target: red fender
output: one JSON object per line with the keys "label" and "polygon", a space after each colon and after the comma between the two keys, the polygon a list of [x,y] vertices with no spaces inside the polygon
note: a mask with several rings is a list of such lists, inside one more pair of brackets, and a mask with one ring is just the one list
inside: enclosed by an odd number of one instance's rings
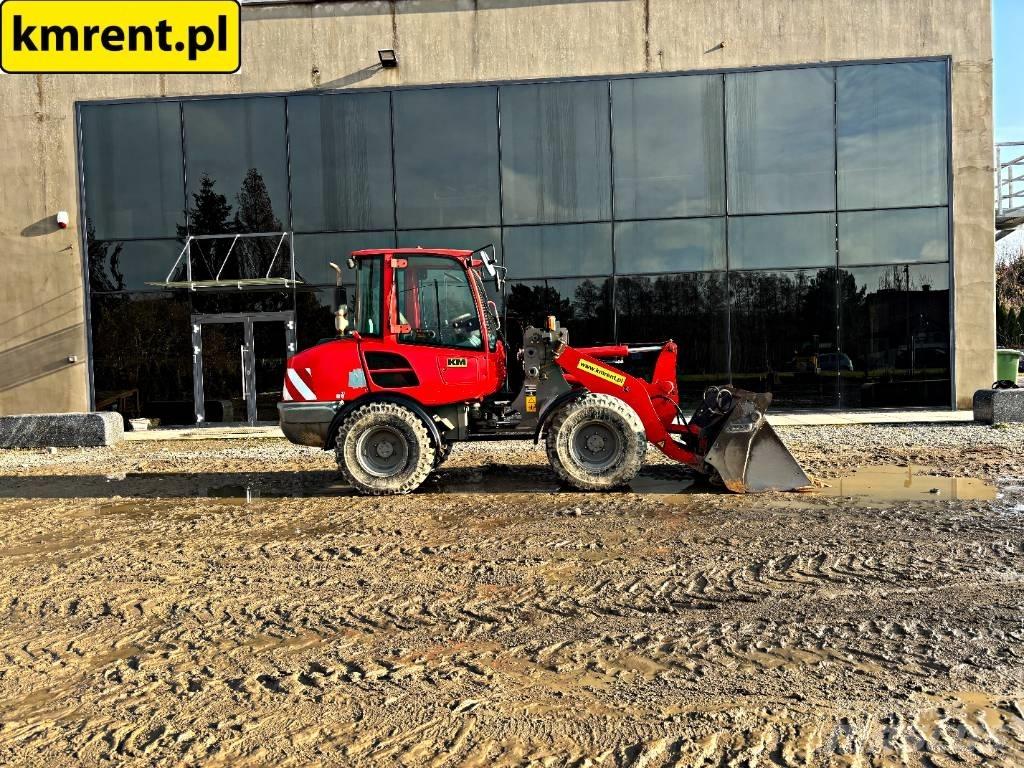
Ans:
{"label": "red fender", "polygon": [[674,422],[678,414],[678,389],[676,383],[677,346],[669,340],[664,346],[656,363],[653,381],[649,382],[629,374],[599,359],[570,346],[562,345],[555,353],[554,358],[567,377],[574,379],[589,391],[614,396],[623,401],[636,412],[642,423],[648,440],[670,458],[696,468],[702,465],[702,458],[672,437],[672,432],[690,432],[688,428],[675,426]]}

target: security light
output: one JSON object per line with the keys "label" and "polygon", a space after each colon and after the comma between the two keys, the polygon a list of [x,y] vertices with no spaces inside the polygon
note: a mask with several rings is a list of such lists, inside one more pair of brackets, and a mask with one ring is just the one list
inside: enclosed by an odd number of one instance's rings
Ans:
{"label": "security light", "polygon": [[398,64],[397,56],[395,51],[390,49],[386,49],[384,50],[379,50],[378,54],[382,68],[397,68]]}

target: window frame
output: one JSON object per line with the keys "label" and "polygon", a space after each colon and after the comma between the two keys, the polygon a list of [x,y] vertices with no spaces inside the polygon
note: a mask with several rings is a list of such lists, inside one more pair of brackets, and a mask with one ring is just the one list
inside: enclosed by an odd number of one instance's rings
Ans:
{"label": "window frame", "polygon": [[[397,343],[421,347],[452,349],[467,353],[487,351],[489,342],[486,332],[486,322],[480,311],[482,302],[472,279],[467,279],[465,284],[469,294],[477,320],[480,345],[475,347],[443,343],[439,341],[421,341],[414,339],[402,338],[407,332],[393,332]],[[413,327],[406,317],[407,323],[400,323],[401,303],[398,281],[399,273],[410,269],[409,264],[417,259],[435,258],[450,263],[449,269],[465,276],[464,271],[457,260],[425,250],[422,254],[395,254],[393,258],[405,260],[406,264],[400,267],[395,266],[392,259],[391,276],[391,290],[395,299],[390,303],[391,307],[389,321],[394,328],[409,326],[409,334],[413,333]],[[417,299],[421,312],[423,304]]]}

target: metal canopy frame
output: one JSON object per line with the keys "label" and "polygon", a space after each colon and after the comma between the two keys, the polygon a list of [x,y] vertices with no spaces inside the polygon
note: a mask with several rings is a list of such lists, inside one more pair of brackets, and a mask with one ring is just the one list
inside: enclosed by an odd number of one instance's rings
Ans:
{"label": "metal canopy frame", "polygon": [[996,240],[1009,235],[1024,224],[1024,141],[1017,142],[1004,142],[996,144],[996,180],[995,184],[996,202]]}
{"label": "metal canopy frame", "polygon": [[[173,289],[186,288],[193,291],[200,289],[234,288],[241,290],[252,287],[290,287],[303,282],[296,279],[294,257],[294,237],[291,231],[248,233],[229,233],[217,235],[189,235],[182,249],[164,281],[147,281],[146,285]],[[271,238],[279,238],[265,276],[252,278],[220,279],[237,243],[241,239]],[[231,237],[231,243],[213,280],[194,280],[191,255],[192,243],[207,240],[223,240]],[[289,277],[270,277],[286,238],[289,245]],[[178,271],[183,259],[185,263],[186,280],[171,280]]]}

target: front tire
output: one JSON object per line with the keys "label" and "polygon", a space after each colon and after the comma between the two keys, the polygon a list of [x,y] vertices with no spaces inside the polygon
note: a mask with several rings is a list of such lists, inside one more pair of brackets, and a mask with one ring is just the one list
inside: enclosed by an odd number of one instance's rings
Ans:
{"label": "front tire", "polygon": [[383,402],[370,404],[355,408],[346,418],[339,429],[336,442],[336,455],[338,466],[346,480],[363,495],[394,495],[410,493],[422,484],[435,464],[436,452],[427,429],[420,418],[409,409],[396,403]]}
{"label": "front tire", "polygon": [[603,490],[625,485],[635,478],[642,466],[647,444],[643,426],[637,414],[624,401],[609,395],[588,393],[563,407],[554,415],[546,437],[546,452],[553,470],[560,480],[581,490]]}
{"label": "front tire", "polygon": [[436,456],[433,465],[435,469],[441,466],[450,456],[453,446],[453,442],[443,442],[440,448],[436,452]]}

